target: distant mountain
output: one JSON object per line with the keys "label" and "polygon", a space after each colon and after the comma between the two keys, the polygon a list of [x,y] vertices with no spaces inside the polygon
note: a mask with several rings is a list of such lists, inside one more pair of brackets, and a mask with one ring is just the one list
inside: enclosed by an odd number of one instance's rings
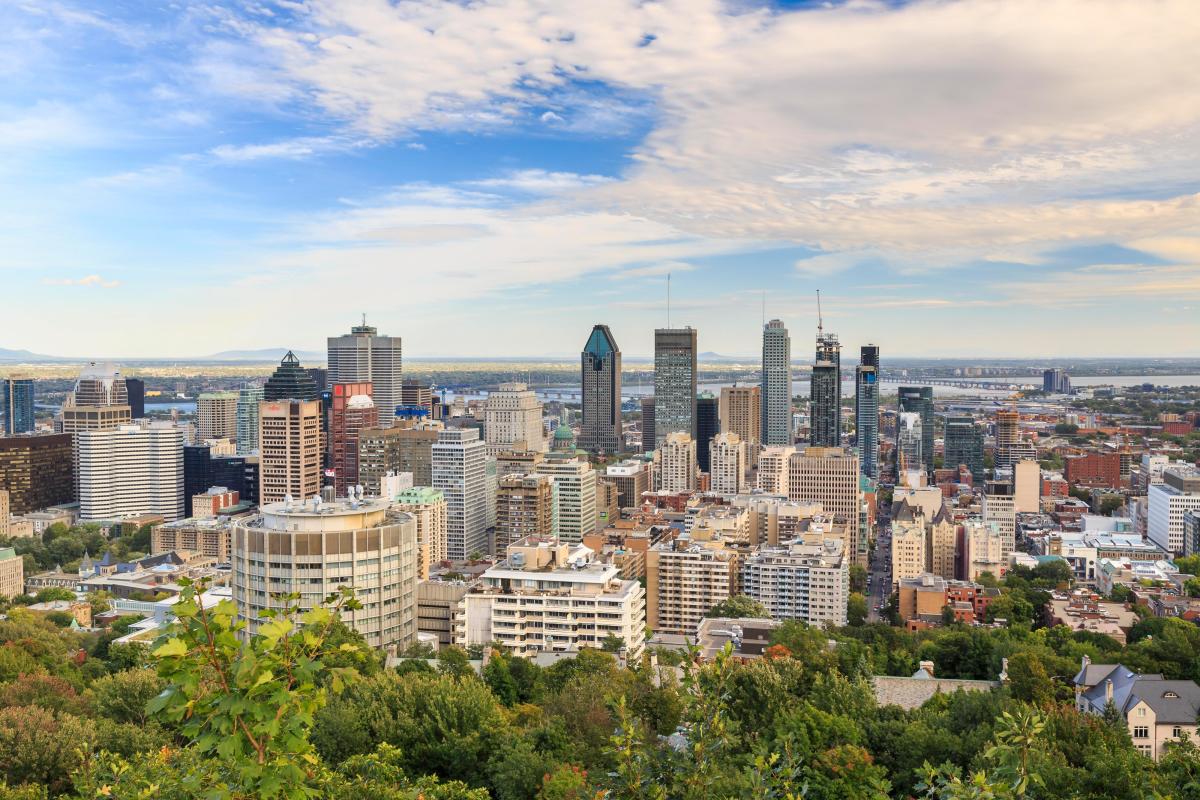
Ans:
{"label": "distant mountain", "polygon": [[[223,361],[279,361],[288,353],[289,348],[278,347],[249,350],[240,350],[224,351],[207,356],[200,360]],[[291,350],[302,362],[309,361],[321,363],[325,361],[327,354],[323,352],[296,350]]]}
{"label": "distant mountain", "polygon": [[48,361],[63,360],[59,357],[37,354],[27,350],[17,350],[0,348],[0,361],[15,361],[19,362],[42,361]]}
{"label": "distant mountain", "polygon": [[721,362],[742,363],[750,362],[756,359],[751,356],[729,356],[723,355],[713,352],[701,352],[698,356],[698,360],[707,363]]}

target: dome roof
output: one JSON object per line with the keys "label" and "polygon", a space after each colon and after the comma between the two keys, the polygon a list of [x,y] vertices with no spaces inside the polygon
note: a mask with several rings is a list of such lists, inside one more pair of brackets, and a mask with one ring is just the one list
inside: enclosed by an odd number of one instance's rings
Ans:
{"label": "dome roof", "polygon": [[574,434],[570,427],[563,422],[554,432],[554,439],[559,440],[569,440],[574,439]]}

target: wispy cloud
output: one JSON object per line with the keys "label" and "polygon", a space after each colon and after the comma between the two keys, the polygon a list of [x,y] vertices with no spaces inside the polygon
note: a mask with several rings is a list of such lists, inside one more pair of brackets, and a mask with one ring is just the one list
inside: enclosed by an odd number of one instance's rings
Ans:
{"label": "wispy cloud", "polygon": [[593,174],[579,174],[571,172],[554,172],[541,169],[510,170],[505,176],[468,181],[465,185],[489,189],[511,190],[531,194],[555,194],[597,186],[613,181],[610,177]]}
{"label": "wispy cloud", "polygon": [[55,286],[91,287],[96,288],[115,288],[121,285],[120,281],[106,279],[99,275],[94,274],[75,279],[48,279],[44,280],[44,284]]}

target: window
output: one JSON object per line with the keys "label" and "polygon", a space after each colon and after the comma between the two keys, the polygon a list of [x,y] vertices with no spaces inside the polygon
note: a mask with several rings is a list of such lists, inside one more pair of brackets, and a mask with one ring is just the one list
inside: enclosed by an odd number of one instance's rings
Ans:
{"label": "window", "polygon": [[1137,716],[1142,717],[1146,716],[1146,709],[1143,705],[1137,708]]}
{"label": "window", "polygon": [[1180,738],[1182,734],[1182,730],[1181,726],[1175,725],[1172,730],[1172,736],[1175,738]]}
{"label": "window", "polygon": [[1135,726],[1133,729],[1133,738],[1138,739],[1142,739],[1149,738],[1149,731],[1148,726]]}

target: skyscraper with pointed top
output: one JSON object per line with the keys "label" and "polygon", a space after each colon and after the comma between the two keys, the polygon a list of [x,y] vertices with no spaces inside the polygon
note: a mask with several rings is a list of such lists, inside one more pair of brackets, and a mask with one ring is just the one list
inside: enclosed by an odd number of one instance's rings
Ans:
{"label": "skyscraper with pointed top", "polygon": [[320,392],[307,370],[302,367],[299,360],[292,351],[288,351],[281,361],[280,365],[267,381],[263,389],[263,398],[267,401],[290,399],[301,400],[316,400],[320,398]]}
{"label": "skyscraper with pointed top", "polygon": [[581,353],[581,394],[582,417],[579,439],[579,447],[591,453],[616,453],[623,449],[621,421],[622,386],[621,381],[621,352],[608,326],[598,323],[593,329]]}
{"label": "skyscraper with pointed top", "polygon": [[820,312],[818,291],[818,328],[814,363],[810,385],[810,444],[833,447],[841,446],[840,406],[841,402],[840,358],[840,344],[836,334],[826,333],[823,328],[823,319]]}
{"label": "skyscraper with pointed top", "polygon": [[393,427],[396,407],[402,404],[402,341],[400,337],[379,335],[377,328],[367,325],[365,314],[361,325],[353,327],[348,335],[329,337],[327,354],[328,382],[333,383],[372,383],[373,399],[377,407],[380,427]]}
{"label": "skyscraper with pointed top", "polygon": [[774,319],[764,325],[762,349],[761,404],[761,432],[763,444],[768,446],[792,444],[792,381],[790,361],[790,338],[787,329],[780,320]]}

